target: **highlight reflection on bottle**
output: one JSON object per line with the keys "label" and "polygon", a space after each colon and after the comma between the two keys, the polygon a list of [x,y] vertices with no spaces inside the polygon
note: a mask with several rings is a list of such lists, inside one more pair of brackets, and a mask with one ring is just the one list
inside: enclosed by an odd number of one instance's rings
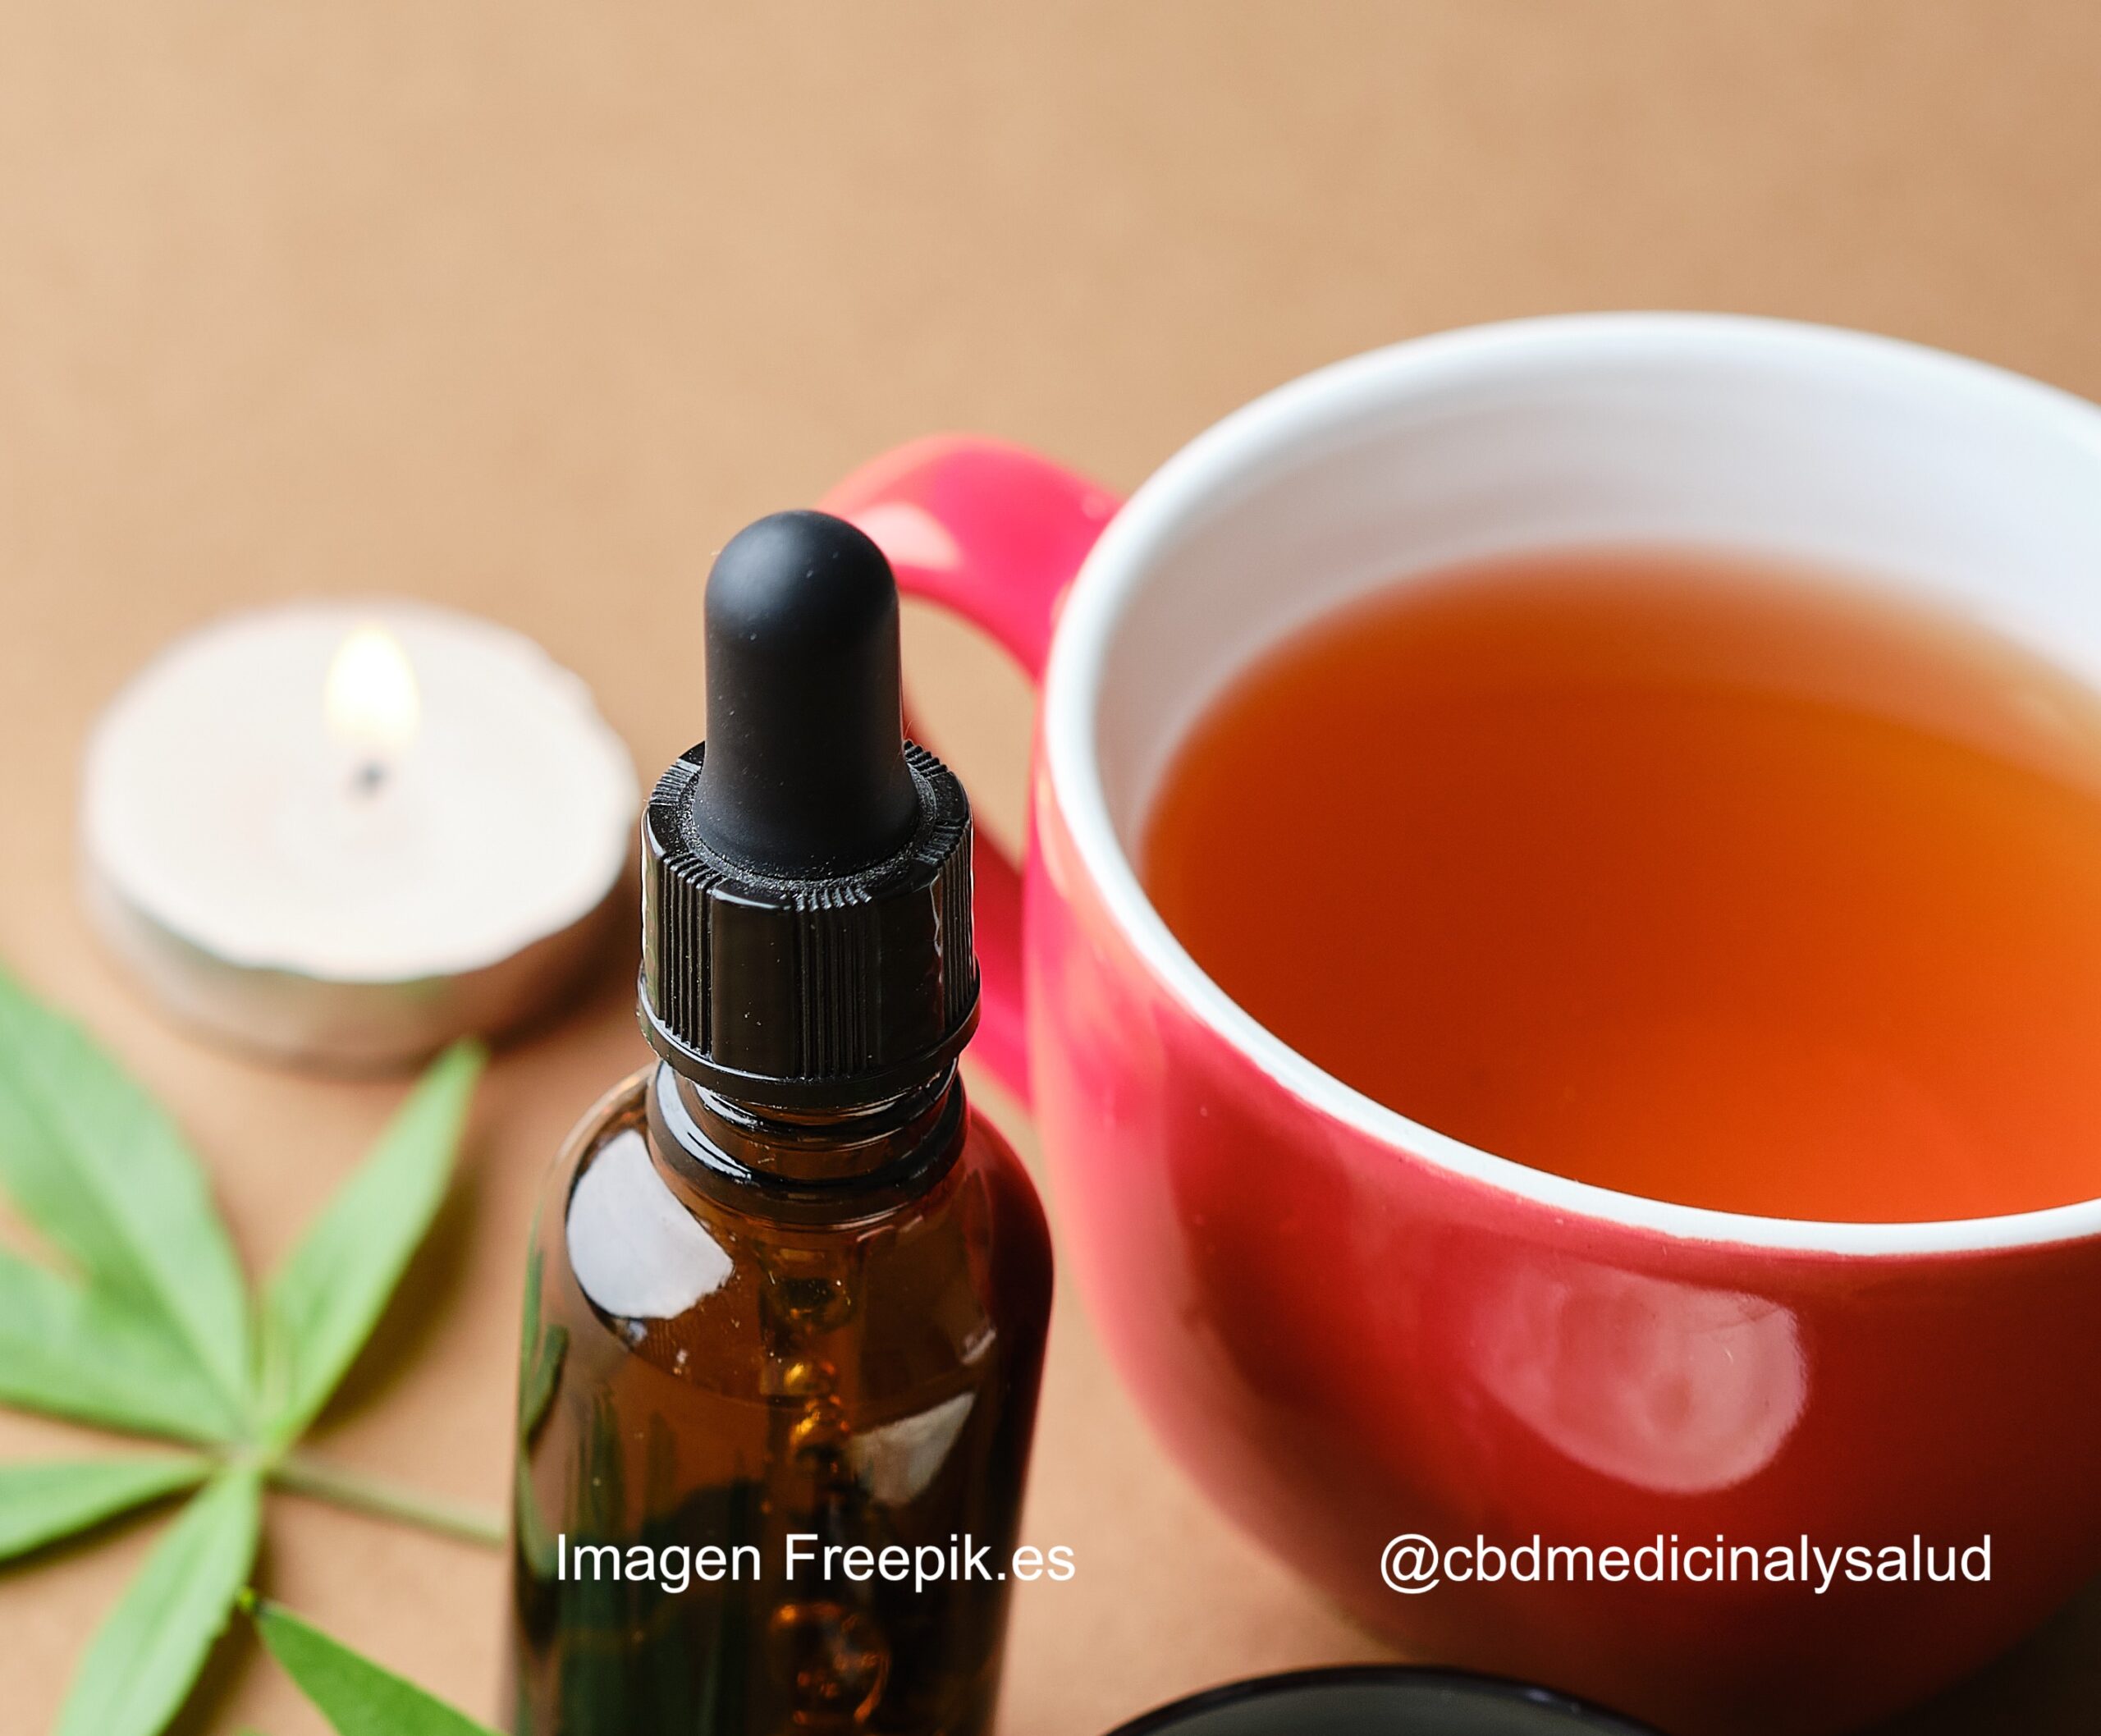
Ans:
{"label": "highlight reflection on bottle", "polygon": [[[529,1271],[519,1420],[513,1726],[524,1736],[808,1730],[977,1733],[990,1725],[1051,1288],[1049,1240],[1032,1186],[1010,1148],[968,1107],[954,1061],[977,1015],[977,969],[969,944],[969,815],[960,787],[938,760],[900,741],[895,590],[878,551],[841,521],[799,512],[760,521],[725,549],[708,589],[709,740],[667,772],[645,818],[643,1021],[661,1060],[604,1098],[571,1138],[544,1193]],[[909,1577],[877,1571],[968,1538],[992,1572]]]}

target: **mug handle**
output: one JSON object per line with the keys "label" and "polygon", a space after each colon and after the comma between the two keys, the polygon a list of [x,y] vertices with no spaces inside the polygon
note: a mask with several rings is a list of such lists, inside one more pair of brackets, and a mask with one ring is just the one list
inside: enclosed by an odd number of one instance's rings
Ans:
{"label": "mug handle", "polygon": [[[1110,491],[1023,448],[974,436],[941,434],[909,443],[862,466],[828,492],[819,506],[856,524],[885,552],[903,593],[941,605],[986,633],[1018,662],[1033,687],[1041,684],[1060,602],[1069,582],[1119,502]],[[973,1054],[1025,1103],[1029,1100],[1023,1001],[1021,879],[1018,867],[980,830],[973,845],[974,922],[982,978],[982,1012]]]}

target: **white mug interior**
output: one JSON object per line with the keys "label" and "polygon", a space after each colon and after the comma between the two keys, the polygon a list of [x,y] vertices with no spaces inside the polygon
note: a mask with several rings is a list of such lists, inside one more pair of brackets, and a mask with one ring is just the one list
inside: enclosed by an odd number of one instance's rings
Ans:
{"label": "white mug interior", "polygon": [[1151,909],[1131,862],[1155,787],[1189,726],[1222,688],[1267,646],[1367,592],[1480,558],[1581,547],[1706,547],[1837,570],[1990,629],[2101,690],[2101,409],[1988,365],[1886,338],[1782,322],[1704,314],[1599,314],[1526,321],[1443,334],[1368,354],[1291,382],[1235,413],[1183,448],[1134,495],[1096,544],[1066,600],[1044,686],[1042,729],[1047,776],[1090,877],[1142,959],[1190,1010],[1307,1102],[1426,1158],[1585,1213],[1700,1238],[1857,1253],[1927,1251],[2056,1239],[2101,1232],[2101,1201],[1989,1219],[1878,1225],[1758,1218],[1634,1198],[1514,1164],[1421,1127],[1328,1075],[1266,1031],[1203,973]]}

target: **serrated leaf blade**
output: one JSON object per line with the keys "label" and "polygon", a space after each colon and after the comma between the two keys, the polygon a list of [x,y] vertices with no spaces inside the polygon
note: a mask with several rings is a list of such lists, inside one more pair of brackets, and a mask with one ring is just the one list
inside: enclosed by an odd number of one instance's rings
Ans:
{"label": "serrated leaf blade", "polygon": [[210,1473],[210,1462],[199,1455],[162,1455],[30,1462],[0,1466],[0,1562],[21,1555],[168,1495],[200,1484]]}
{"label": "serrated leaf blade", "polygon": [[162,1334],[141,1326],[135,1314],[99,1294],[6,1251],[0,1249],[0,1402],[110,1427],[204,1444],[224,1443],[237,1436],[240,1415],[197,1365]]}
{"label": "serrated leaf blade", "polygon": [[261,1482],[257,1473],[244,1470],[222,1473],[188,1505],[154,1547],[140,1573],[100,1625],[81,1656],[57,1725],[57,1736],[157,1736],[186,1698],[226,1623],[253,1564],[261,1522]]}
{"label": "serrated leaf blade", "polygon": [[250,1384],[249,1325],[245,1288],[227,1231],[212,1202],[203,1171],[171,1117],[82,1028],[37,1001],[5,969],[0,969],[0,1180],[37,1230],[80,1265],[94,1288],[160,1323],[237,1410],[245,1406]]}
{"label": "serrated leaf blade", "polygon": [[274,1605],[258,1601],[249,1610],[265,1646],[340,1736],[497,1736],[488,1728]]}
{"label": "serrated leaf blade", "polygon": [[529,1257],[521,1335],[520,1376],[517,1421],[520,1444],[529,1443],[538,1431],[556,1390],[569,1341],[568,1328],[558,1323],[543,1326],[542,1321],[542,1256],[537,1247]]}
{"label": "serrated leaf blade", "polygon": [[280,1445],[296,1438],[318,1413],[369,1336],[442,1200],[451,1175],[457,1144],[486,1056],[480,1044],[455,1043],[431,1065],[367,1156],[312,1225],[266,1289],[263,1328],[270,1368],[267,1436]]}

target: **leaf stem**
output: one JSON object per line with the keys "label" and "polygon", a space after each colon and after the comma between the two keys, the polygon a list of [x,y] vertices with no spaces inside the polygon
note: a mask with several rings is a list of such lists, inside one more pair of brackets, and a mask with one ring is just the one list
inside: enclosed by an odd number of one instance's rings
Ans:
{"label": "leaf stem", "polygon": [[350,1470],[295,1450],[284,1454],[269,1468],[269,1479],[276,1487],[353,1510],[403,1523],[489,1548],[501,1549],[508,1541],[507,1528],[498,1515],[477,1506],[422,1492],[364,1473]]}

